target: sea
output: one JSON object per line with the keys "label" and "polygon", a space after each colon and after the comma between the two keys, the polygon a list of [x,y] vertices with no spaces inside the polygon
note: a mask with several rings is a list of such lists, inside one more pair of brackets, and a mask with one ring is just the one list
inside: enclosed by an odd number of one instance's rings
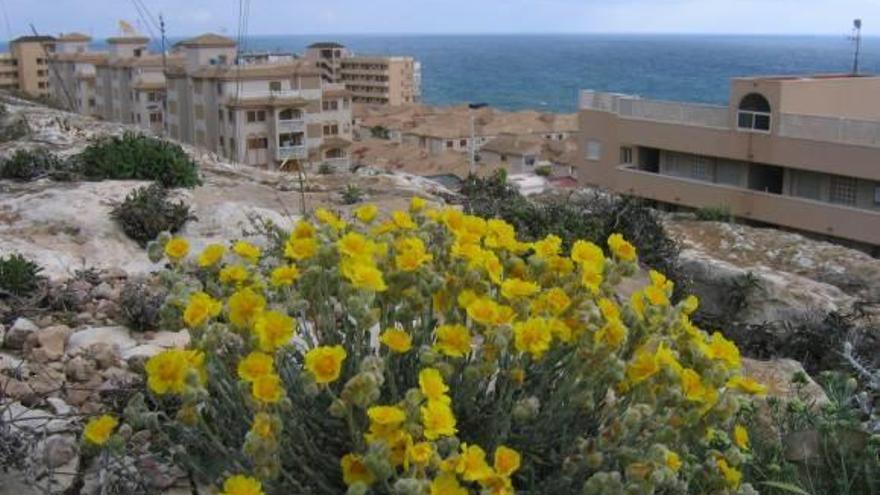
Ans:
{"label": "sea", "polygon": [[[850,72],[853,66],[854,43],[846,36],[646,35],[619,34],[518,35],[285,35],[248,37],[244,44],[245,50],[301,53],[308,44],[318,41],[339,41],[358,54],[409,55],[421,61],[423,102],[434,105],[450,105],[473,102],[508,110],[531,109],[558,112],[576,112],[578,90],[587,89],[634,94],[654,99],[722,104],[727,104],[730,78],[739,76],[800,74],[826,72]],[[865,37],[862,42],[860,69],[866,73],[880,73],[880,37]]]}

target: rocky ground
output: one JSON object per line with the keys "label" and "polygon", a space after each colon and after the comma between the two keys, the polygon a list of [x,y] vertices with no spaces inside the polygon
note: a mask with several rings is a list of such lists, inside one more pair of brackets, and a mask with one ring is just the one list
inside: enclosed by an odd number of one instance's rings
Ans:
{"label": "rocky ground", "polygon": [[[133,285],[148,285],[150,274],[158,269],[135,242],[127,238],[109,216],[110,206],[142,183],[130,181],[80,182],[54,182],[43,180],[30,183],[0,182],[0,255],[18,251],[42,265],[50,282],[41,294],[42,308],[11,319],[9,306],[0,299],[0,337],[0,420],[0,467],[11,457],[21,461],[14,472],[0,472],[0,494],[28,495],[23,483],[37,481],[40,487],[34,493],[59,493],[71,485],[79,460],[78,436],[85,416],[97,412],[139,383],[144,360],[165,348],[187,345],[189,335],[154,328],[142,333],[125,327],[129,307],[125,293]],[[744,321],[755,322],[786,319],[799,312],[849,310],[859,301],[880,299],[880,261],[853,250],[769,229],[669,218],[667,227],[683,246],[682,261],[705,305],[725,306],[730,284],[750,272],[759,282],[759,292],[750,294]],[[307,209],[319,204],[345,210],[340,192],[351,183],[384,209],[402,207],[414,194],[439,202],[451,192],[420,177],[363,170],[358,173],[308,176],[302,188],[298,176],[250,169],[226,162],[213,154],[186,147],[201,167],[204,186],[177,193],[192,205],[197,220],[189,222],[183,233],[197,248],[209,242],[223,242],[240,236],[257,217],[288,227]],[[99,122],[43,107],[14,104],[6,107],[25,121],[30,131],[24,138],[0,145],[0,157],[22,147],[42,145],[61,155],[79,152],[93,136],[124,131],[124,126]],[[792,395],[791,373],[802,368],[792,360],[747,361],[747,370],[771,385],[772,394],[784,397]],[[157,489],[169,490],[181,483],[178,474],[159,464],[137,466]],[[95,493],[98,473],[88,472],[83,493]],[[820,400],[825,394],[813,383],[808,390]],[[25,445],[13,444],[16,431],[29,440]]]}

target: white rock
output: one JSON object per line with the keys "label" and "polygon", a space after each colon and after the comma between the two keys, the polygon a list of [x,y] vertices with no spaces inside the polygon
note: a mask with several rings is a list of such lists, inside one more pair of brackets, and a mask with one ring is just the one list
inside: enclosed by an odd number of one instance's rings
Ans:
{"label": "white rock", "polygon": [[107,344],[115,346],[122,353],[138,345],[136,341],[131,337],[129,329],[122,326],[112,326],[110,327],[93,327],[78,331],[72,334],[68,341],[67,353],[71,355],[77,351],[82,349],[86,349],[95,344]]}
{"label": "white rock", "polygon": [[178,332],[162,331],[156,332],[153,338],[146,343],[165,348],[185,348],[190,342],[190,333],[186,330],[182,330]]}
{"label": "white rock", "polygon": [[29,335],[39,330],[39,328],[31,321],[25,318],[21,317],[16,319],[12,326],[8,331],[4,339],[4,346],[9,349],[22,349]]}
{"label": "white rock", "polygon": [[27,408],[18,402],[13,402],[5,405],[0,410],[3,421],[7,423],[13,430],[30,431],[32,432],[36,431],[48,433],[61,433],[69,430],[73,427],[69,420],[56,418],[53,414],[47,411]]}
{"label": "white rock", "polygon": [[123,352],[122,359],[127,362],[134,360],[147,359],[162,352],[165,348],[152,344],[143,344]]}
{"label": "white rock", "polygon": [[0,352],[0,371],[14,369],[18,368],[24,364],[23,360],[12,355]]}
{"label": "white rock", "polygon": [[53,413],[59,416],[67,416],[72,412],[72,408],[62,399],[55,397],[50,397],[46,399],[49,406]]}

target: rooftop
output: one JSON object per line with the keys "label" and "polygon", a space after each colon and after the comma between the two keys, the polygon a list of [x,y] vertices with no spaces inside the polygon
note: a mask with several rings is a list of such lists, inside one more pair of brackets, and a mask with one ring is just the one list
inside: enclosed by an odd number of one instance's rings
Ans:
{"label": "rooftop", "polygon": [[328,49],[341,48],[345,48],[345,46],[337,42],[317,42],[309,45],[308,48],[311,49]]}
{"label": "rooftop", "polygon": [[190,39],[179,42],[177,45],[187,47],[234,47],[238,44],[233,40],[227,37],[213,33],[206,33]]}
{"label": "rooftop", "polygon": [[149,42],[149,38],[148,37],[133,35],[135,36],[121,36],[108,38],[106,41],[110,44],[145,44]]}
{"label": "rooftop", "polygon": [[53,42],[57,40],[52,36],[38,35],[32,35],[30,36],[22,36],[14,39],[10,41],[10,44],[18,43],[41,42]]}
{"label": "rooftop", "polygon": [[245,79],[259,79],[273,77],[287,77],[295,75],[309,75],[320,76],[320,71],[312,63],[298,60],[292,62],[261,64],[233,65],[220,65],[198,68],[190,74],[195,78],[232,80]]}
{"label": "rooftop", "polygon": [[93,39],[89,36],[81,33],[75,32],[69,33],[63,33],[57,37],[57,41],[64,42],[88,42]]}

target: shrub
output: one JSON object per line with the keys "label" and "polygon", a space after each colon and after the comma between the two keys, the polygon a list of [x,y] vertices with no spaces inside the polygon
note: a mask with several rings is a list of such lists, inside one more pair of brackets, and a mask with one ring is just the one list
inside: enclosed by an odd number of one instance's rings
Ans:
{"label": "shrub", "polygon": [[119,304],[124,319],[128,327],[139,331],[154,330],[160,327],[162,311],[168,292],[160,285],[152,284],[144,280],[133,280],[126,283],[121,292]]}
{"label": "shrub", "polygon": [[609,258],[594,244],[579,242],[564,251],[557,236],[524,243],[509,223],[466,215],[454,209],[425,210],[423,202],[413,201],[411,209],[376,220],[372,208],[358,209],[350,220],[319,208],[313,221],[301,221],[280,245],[237,245],[232,253],[217,245],[191,258],[186,240],[172,237],[164,246],[170,268],[161,275],[172,289],[168,304],[192,335],[192,349],[165,351],[146,362],[147,392],[131,401],[125,417],[131,429],[151,429],[151,443],[165,459],[172,457],[200,481],[220,485],[263,483],[250,493],[447,493],[722,493],[748,493],[751,487],[738,478],[750,455],[731,438],[737,411],[760,386],[741,377],[739,351],[719,334],[710,336],[689,323],[697,300],[672,301],[672,283],[658,272],[626,302],[619,299],[616,284],[636,271],[635,248],[618,234],[609,237]]}
{"label": "shrub", "polygon": [[180,230],[187,221],[194,218],[188,205],[181,201],[173,202],[169,200],[167,190],[158,184],[141,187],[128,194],[124,201],[113,207],[111,215],[119,224],[128,237],[138,242],[141,246],[145,246],[163,232],[169,232],[174,233]]}
{"label": "shrub", "polygon": [[540,166],[535,168],[535,174],[542,177],[550,177],[552,174],[552,167],[547,165],[543,166]]}
{"label": "shrub", "polygon": [[370,128],[370,133],[373,138],[382,139],[390,139],[390,133],[389,129],[385,128],[384,126],[378,125]]}
{"label": "shrub", "polygon": [[93,142],[77,157],[78,165],[87,179],[94,180],[114,179],[119,180],[148,180],[155,181],[167,188],[184,187],[191,188],[200,184],[197,165],[179,145],[160,139],[133,133],[125,133],[125,135],[104,137]]}
{"label": "shrub", "polygon": [[40,274],[43,270],[40,266],[17,253],[0,258],[0,289],[16,296],[27,296],[33,293],[37,289],[42,278]]}
{"label": "shrub", "polygon": [[348,184],[345,188],[342,193],[342,200],[344,204],[349,205],[355,204],[361,202],[364,196],[364,192],[356,185],[352,184]]}
{"label": "shrub", "polygon": [[727,206],[716,206],[714,207],[704,207],[696,210],[695,215],[698,220],[703,221],[726,222],[731,222],[733,218],[732,214]]}
{"label": "shrub", "polygon": [[323,162],[319,165],[318,170],[318,174],[323,175],[330,175],[334,173],[335,171],[333,167],[328,163],[327,162]]}
{"label": "shrub", "polygon": [[29,181],[48,176],[64,169],[63,164],[56,156],[42,148],[33,150],[21,149],[17,150],[12,156],[4,160],[0,166],[0,178],[24,181]]}

